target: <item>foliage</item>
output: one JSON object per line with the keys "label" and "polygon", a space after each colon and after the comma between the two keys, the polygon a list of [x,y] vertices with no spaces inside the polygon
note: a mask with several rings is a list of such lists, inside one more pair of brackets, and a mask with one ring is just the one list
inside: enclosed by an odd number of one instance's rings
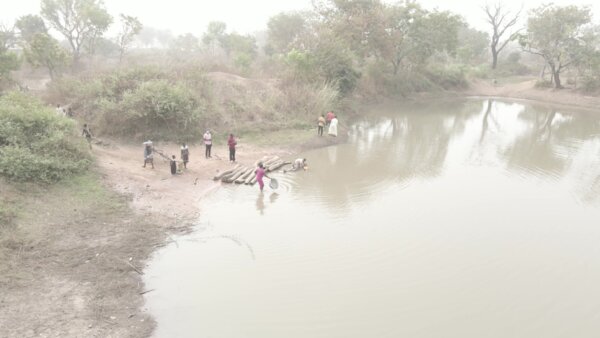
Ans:
{"label": "foliage", "polygon": [[488,34],[472,28],[465,24],[462,24],[458,30],[458,40],[457,57],[460,62],[467,64],[477,64],[483,61],[490,40]]}
{"label": "foliage", "polygon": [[125,54],[129,46],[133,41],[135,36],[140,33],[143,27],[141,23],[136,17],[120,14],[121,25],[121,29],[117,37],[117,44],[119,45],[119,49],[120,53],[119,59],[121,62]]}
{"label": "foliage", "polygon": [[69,63],[69,55],[61,46],[60,48],[58,41],[46,33],[37,33],[30,38],[24,50],[25,57],[28,63],[35,67],[44,67],[48,69],[51,79],[54,79],[58,72]]}
{"label": "foliage", "polygon": [[528,20],[527,32],[520,37],[520,43],[527,52],[541,56],[550,68],[552,73],[552,81],[556,88],[561,88],[560,73],[565,69],[579,62],[594,47],[594,41],[597,37],[590,28],[591,14],[589,7],[566,6],[562,7],[550,4],[533,9]]}
{"label": "foliage", "polygon": [[74,124],[71,120],[59,116],[51,109],[45,106],[35,98],[18,93],[10,93],[0,98],[0,174],[10,180],[19,181],[33,181],[50,183],[80,172],[86,169],[90,163],[90,159],[81,140],[74,140]]}
{"label": "foliage", "polygon": [[117,136],[126,136],[140,139],[150,137],[177,141],[198,136],[209,116],[209,105],[204,88],[208,84],[196,75],[190,72],[189,79],[173,71],[159,70],[155,68],[134,68],[125,71],[108,73],[80,78],[65,78],[52,84],[50,91],[56,97],[61,98],[55,100],[72,102],[74,109],[81,111],[88,122],[93,122],[101,133]]}
{"label": "foliage", "polygon": [[96,41],[104,34],[112,22],[112,18],[100,0],[42,0],[41,5],[41,12],[42,16],[49,24],[66,38],[72,50],[73,62],[75,66],[78,62],[84,47],[90,54],[94,54]]}
{"label": "foliage", "polygon": [[2,88],[12,81],[10,75],[11,71],[19,69],[20,65],[20,60],[17,54],[11,51],[10,52],[10,47],[14,46],[16,40],[14,32],[12,29],[7,29],[3,27],[0,27],[0,92]]}
{"label": "foliage", "polygon": [[215,44],[222,44],[225,38],[226,24],[223,22],[215,21],[211,21],[213,22],[209,22],[206,33],[203,35],[202,40],[203,43],[209,46],[214,50]]}
{"label": "foliage", "polygon": [[177,37],[172,41],[170,46],[173,51],[181,53],[193,53],[199,50],[200,46],[198,38],[188,32],[187,34],[181,35]]}
{"label": "foliage", "polygon": [[305,18],[301,13],[294,12],[290,13],[281,13],[269,19],[267,26],[268,28],[267,34],[268,34],[267,46],[264,48],[272,53],[286,53],[291,50],[291,47],[298,38],[300,36],[305,33],[307,23]]}
{"label": "foliage", "polygon": [[36,15],[26,15],[21,17],[15,22],[15,26],[19,31],[21,40],[25,42],[30,42],[34,38],[36,34],[44,34],[49,32],[43,20],[40,16]]}

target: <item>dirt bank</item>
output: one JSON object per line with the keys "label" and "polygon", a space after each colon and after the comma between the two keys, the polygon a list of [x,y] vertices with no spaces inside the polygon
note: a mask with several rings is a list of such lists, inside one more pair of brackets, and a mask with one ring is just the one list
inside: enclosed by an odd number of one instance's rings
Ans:
{"label": "dirt bank", "polygon": [[573,89],[567,88],[563,89],[543,88],[535,88],[536,79],[527,79],[520,81],[499,81],[495,86],[491,81],[479,80],[472,81],[470,88],[460,93],[467,96],[477,96],[500,97],[532,100],[556,104],[573,106],[596,109],[600,108],[600,97],[584,95]]}

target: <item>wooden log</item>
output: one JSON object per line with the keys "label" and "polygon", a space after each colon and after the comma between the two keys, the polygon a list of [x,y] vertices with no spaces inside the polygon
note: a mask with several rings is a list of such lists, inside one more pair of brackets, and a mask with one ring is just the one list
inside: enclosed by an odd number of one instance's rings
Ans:
{"label": "wooden log", "polygon": [[239,177],[235,180],[236,185],[237,184],[241,184],[244,183],[247,177],[248,176],[252,173],[253,169],[254,168],[247,168],[249,169],[245,172]]}
{"label": "wooden log", "polygon": [[246,167],[242,167],[244,168],[233,175],[229,178],[223,180],[223,182],[230,183],[232,183],[244,173],[246,172],[248,168]]}
{"label": "wooden log", "polygon": [[280,159],[278,156],[275,156],[269,160],[265,162],[263,162],[263,166],[266,168],[274,163],[281,160]]}
{"label": "wooden log", "polygon": [[225,170],[214,176],[213,180],[217,181],[223,178],[223,176],[233,173],[235,170],[239,169],[240,165],[237,165],[233,168],[231,168],[227,170]]}
{"label": "wooden log", "polygon": [[224,175],[221,179],[221,181],[227,183],[231,183],[232,179],[232,178],[236,177],[237,179],[237,175],[243,171],[246,170],[246,167],[241,166],[238,169],[228,174]]}
{"label": "wooden log", "polygon": [[279,161],[273,163],[266,168],[267,171],[271,171],[275,170],[280,167],[285,163],[283,160],[279,160]]}
{"label": "wooden log", "polygon": [[282,162],[271,166],[269,171],[274,171],[286,165],[288,165],[292,163],[290,162]]}
{"label": "wooden log", "polygon": [[244,183],[245,184],[247,185],[251,183],[252,179],[254,179],[256,175],[255,171],[257,170],[253,168],[253,169],[246,179]]}

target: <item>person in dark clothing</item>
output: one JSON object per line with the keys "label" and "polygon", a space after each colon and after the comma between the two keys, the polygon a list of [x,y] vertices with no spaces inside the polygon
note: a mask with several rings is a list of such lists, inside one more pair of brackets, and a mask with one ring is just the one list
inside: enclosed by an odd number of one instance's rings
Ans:
{"label": "person in dark clothing", "polygon": [[181,158],[183,162],[184,168],[187,168],[187,164],[189,161],[189,149],[185,142],[183,143],[181,147]]}
{"label": "person in dark clothing", "polygon": [[170,168],[172,176],[177,174],[177,165],[176,156],[174,155],[172,155],[172,158],[170,162]]}
{"label": "person in dark clothing", "polygon": [[237,142],[236,141],[233,134],[230,134],[228,141],[229,153],[229,159],[231,162],[235,162],[236,161],[235,156]]}
{"label": "person in dark clothing", "polygon": [[93,136],[91,130],[88,126],[87,124],[84,124],[82,132],[82,137],[83,135],[86,139],[88,143],[90,149],[92,149],[92,138]]}

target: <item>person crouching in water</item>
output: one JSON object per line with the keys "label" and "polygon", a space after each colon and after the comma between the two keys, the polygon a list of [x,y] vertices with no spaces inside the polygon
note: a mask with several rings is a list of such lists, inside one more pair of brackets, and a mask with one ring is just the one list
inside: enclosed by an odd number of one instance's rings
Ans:
{"label": "person crouching in water", "polygon": [[186,143],[183,143],[181,147],[181,160],[182,158],[184,168],[187,168],[187,164],[189,161],[189,149]]}
{"label": "person crouching in water", "polygon": [[[298,158],[292,163],[292,167],[290,171],[297,171],[302,169],[305,170],[307,169],[306,160],[305,158]],[[284,173],[288,171],[284,170]]]}
{"label": "person crouching in water", "polygon": [[263,191],[264,185],[263,177],[266,177],[270,179],[270,178],[266,173],[264,166],[262,162],[260,162],[256,171],[255,171],[258,184],[261,192]]}
{"label": "person crouching in water", "polygon": [[229,158],[230,162],[236,162],[236,160],[235,155],[237,142],[236,141],[233,134],[230,134],[229,137],[228,141],[229,153]]}

